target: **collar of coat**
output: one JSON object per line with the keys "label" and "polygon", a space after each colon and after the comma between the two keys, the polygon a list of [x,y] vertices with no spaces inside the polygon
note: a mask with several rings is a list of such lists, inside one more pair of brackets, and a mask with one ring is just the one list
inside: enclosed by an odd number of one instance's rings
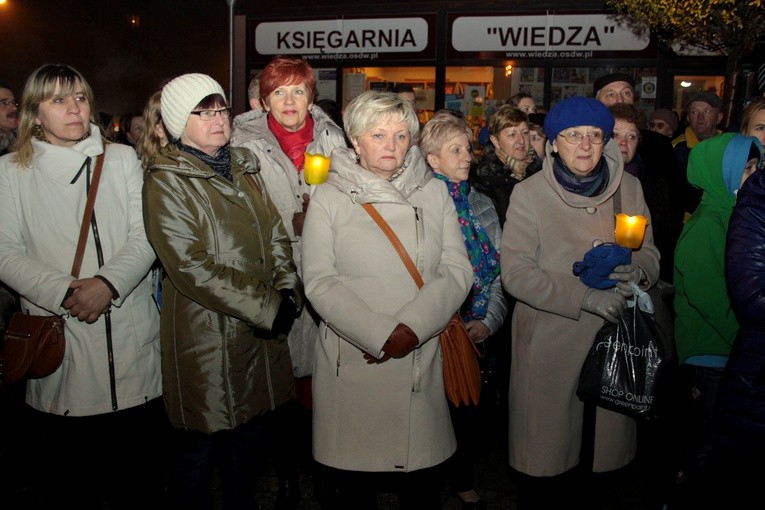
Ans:
{"label": "collar of coat", "polygon": [[382,179],[357,163],[354,150],[347,148],[337,148],[332,151],[329,174],[326,183],[333,186],[346,195],[353,201],[361,204],[366,203],[384,202],[395,203],[407,203],[410,196],[423,187],[433,178],[433,173],[428,167],[418,146],[413,146],[408,150],[403,164],[404,170],[397,178],[392,181]]}
{"label": "collar of coat", "polygon": [[[201,178],[211,178],[218,175],[215,171],[198,158],[186,152],[178,150],[172,143],[160,149],[150,160],[148,166],[148,172],[161,171],[169,171],[190,177]],[[231,158],[233,181],[237,182],[246,173],[258,173],[260,169],[259,159],[250,151],[242,148],[228,146]]]}

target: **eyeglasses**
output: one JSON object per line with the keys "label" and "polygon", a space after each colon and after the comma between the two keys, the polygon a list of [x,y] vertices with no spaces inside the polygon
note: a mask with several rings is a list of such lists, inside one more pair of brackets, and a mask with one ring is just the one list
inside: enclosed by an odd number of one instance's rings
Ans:
{"label": "eyeglasses", "polygon": [[221,118],[226,119],[230,118],[231,112],[231,108],[225,108],[221,109],[211,109],[195,111],[191,111],[190,114],[198,115],[202,121],[208,121],[213,120],[216,114],[220,114]]}
{"label": "eyeglasses", "polygon": [[585,134],[575,131],[569,131],[567,132],[561,133],[557,136],[564,138],[570,145],[577,145],[581,143],[585,137],[586,137],[592,145],[599,145],[603,144],[606,138],[603,132],[599,131],[593,131]]}
{"label": "eyeglasses", "polygon": [[2,99],[1,101],[0,99],[0,104],[7,107],[8,106],[12,106],[10,105],[17,107],[19,106],[19,103],[17,101],[8,99]]}

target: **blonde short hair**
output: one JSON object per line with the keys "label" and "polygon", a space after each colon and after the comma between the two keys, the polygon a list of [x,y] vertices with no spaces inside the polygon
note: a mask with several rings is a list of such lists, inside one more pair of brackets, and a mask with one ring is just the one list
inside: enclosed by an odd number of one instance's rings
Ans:
{"label": "blonde short hair", "polygon": [[391,92],[382,92],[370,90],[361,94],[351,101],[345,110],[343,117],[344,128],[348,137],[351,141],[356,142],[360,136],[369,131],[379,124],[386,118],[392,115],[400,115],[402,121],[406,123],[413,144],[416,139],[419,129],[419,120],[416,113],[410,104],[399,95]]}
{"label": "blonde short hair", "polygon": [[473,133],[464,119],[447,110],[438,110],[426,124],[421,132],[418,144],[422,153],[426,157],[431,154],[437,155],[448,141],[459,135],[464,134],[471,140]]}

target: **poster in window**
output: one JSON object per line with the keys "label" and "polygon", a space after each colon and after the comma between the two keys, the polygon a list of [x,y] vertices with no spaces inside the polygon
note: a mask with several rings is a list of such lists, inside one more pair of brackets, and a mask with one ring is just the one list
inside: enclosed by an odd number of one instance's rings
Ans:
{"label": "poster in window", "polygon": [[570,76],[569,83],[578,83],[582,84],[587,83],[587,68],[570,68]]}
{"label": "poster in window", "polygon": [[558,83],[568,83],[570,74],[569,72],[569,68],[554,68],[553,70],[552,81]]}
{"label": "poster in window", "polygon": [[535,68],[521,68],[520,71],[520,81],[523,82],[534,82]]}

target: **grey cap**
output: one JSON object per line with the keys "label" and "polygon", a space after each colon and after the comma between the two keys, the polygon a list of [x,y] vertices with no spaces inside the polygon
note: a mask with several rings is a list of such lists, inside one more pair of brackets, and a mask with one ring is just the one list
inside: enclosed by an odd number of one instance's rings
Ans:
{"label": "grey cap", "polygon": [[722,109],[722,99],[716,94],[710,91],[700,91],[693,94],[687,103],[686,107],[690,106],[690,104],[697,101],[704,102],[713,107],[718,109]]}

